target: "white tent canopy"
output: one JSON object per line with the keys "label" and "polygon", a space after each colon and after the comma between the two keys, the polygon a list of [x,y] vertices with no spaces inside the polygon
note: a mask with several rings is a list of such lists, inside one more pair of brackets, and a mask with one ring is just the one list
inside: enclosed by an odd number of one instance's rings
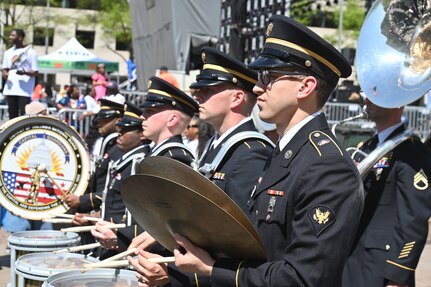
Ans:
{"label": "white tent canopy", "polygon": [[78,41],[74,36],[65,44],[60,48],[52,53],[38,58],[38,62],[41,73],[54,73],[61,72],[82,75],[90,75],[94,73],[97,64],[101,63],[105,63],[105,70],[108,72],[118,72],[118,62],[109,61],[98,57],[89,51],[83,46]]}

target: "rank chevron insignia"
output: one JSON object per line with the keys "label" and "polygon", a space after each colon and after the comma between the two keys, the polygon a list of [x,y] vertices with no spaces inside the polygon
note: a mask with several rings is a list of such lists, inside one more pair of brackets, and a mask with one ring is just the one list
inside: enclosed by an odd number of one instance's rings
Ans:
{"label": "rank chevron insignia", "polygon": [[428,182],[428,178],[422,168],[418,173],[415,174],[413,184],[415,188],[419,190],[423,190],[427,189],[429,185]]}

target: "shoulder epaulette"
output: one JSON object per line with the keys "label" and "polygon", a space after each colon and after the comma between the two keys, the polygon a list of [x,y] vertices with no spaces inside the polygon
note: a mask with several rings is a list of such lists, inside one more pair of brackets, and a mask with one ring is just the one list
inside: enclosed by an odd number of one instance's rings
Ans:
{"label": "shoulder epaulette", "polygon": [[343,155],[343,151],[342,150],[334,140],[327,134],[321,131],[314,131],[309,134],[309,139],[311,143],[316,150],[320,157],[321,156],[326,153],[324,152],[327,151],[334,150],[334,147],[339,151],[341,155]]}

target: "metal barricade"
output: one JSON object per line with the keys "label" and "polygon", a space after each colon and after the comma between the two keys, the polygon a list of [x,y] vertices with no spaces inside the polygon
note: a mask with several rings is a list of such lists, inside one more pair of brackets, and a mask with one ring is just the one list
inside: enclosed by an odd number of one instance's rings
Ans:
{"label": "metal barricade", "polygon": [[[431,127],[430,116],[430,109],[423,107],[409,106],[405,106],[404,111],[404,115],[409,129],[415,129],[415,132],[423,141],[429,136]],[[324,106],[323,111],[327,118],[329,125],[331,126],[346,118],[351,117],[357,115],[362,112],[362,108],[359,104],[349,103],[328,103]],[[374,126],[373,122],[367,119],[362,119],[357,121],[349,122],[347,125],[368,129]]]}
{"label": "metal barricade", "polygon": [[80,109],[64,108],[57,112],[56,117],[58,119],[65,122],[76,129],[80,135],[84,138],[89,133],[91,124],[94,117],[94,115],[87,115],[88,111]]}
{"label": "metal barricade", "polygon": [[145,100],[145,95],[147,95],[147,92],[143,91],[137,91],[121,90],[120,93],[121,94],[125,97],[126,101],[130,102],[138,106]]}

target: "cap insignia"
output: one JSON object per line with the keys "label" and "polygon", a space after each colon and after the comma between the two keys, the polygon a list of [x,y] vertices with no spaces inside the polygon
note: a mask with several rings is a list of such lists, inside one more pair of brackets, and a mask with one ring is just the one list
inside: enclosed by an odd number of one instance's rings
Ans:
{"label": "cap insignia", "polygon": [[414,187],[418,190],[423,190],[427,189],[429,185],[428,182],[428,178],[422,168],[418,173],[415,174],[414,179]]}
{"label": "cap insignia", "polygon": [[127,104],[124,105],[124,110],[127,110]]}
{"label": "cap insignia", "polygon": [[176,101],[173,101],[171,102],[172,106],[176,106]]}
{"label": "cap insignia", "polygon": [[235,85],[238,81],[237,78],[234,77],[232,80],[232,81]]}
{"label": "cap insignia", "polygon": [[270,23],[269,24],[266,31],[266,35],[267,37],[271,34],[273,27],[273,23],[272,22]]}
{"label": "cap insignia", "polygon": [[312,62],[310,60],[306,60],[305,62],[305,66],[307,67],[311,67],[312,66]]}
{"label": "cap insignia", "polygon": [[148,90],[151,86],[152,82],[150,79],[148,82]]}
{"label": "cap insignia", "polygon": [[202,52],[201,58],[203,63],[205,63],[206,57],[206,56],[205,52]]}

